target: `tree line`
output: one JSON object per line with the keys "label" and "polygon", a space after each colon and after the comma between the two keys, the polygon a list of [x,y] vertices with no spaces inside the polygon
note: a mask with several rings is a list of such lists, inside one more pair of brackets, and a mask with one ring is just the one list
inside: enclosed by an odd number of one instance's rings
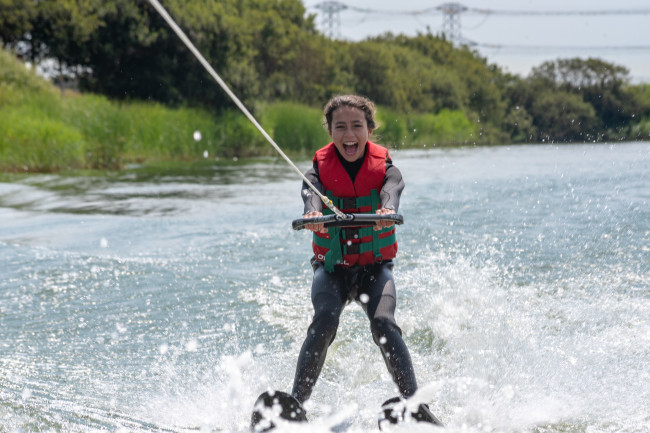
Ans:
{"label": "tree line", "polygon": [[[389,33],[359,42],[332,40],[317,31],[314,16],[307,13],[300,0],[163,0],[163,4],[222,77],[252,110],[261,104],[288,101],[319,107],[334,93],[360,93],[400,113],[438,113],[445,111],[460,111],[478,127],[477,142],[599,141],[648,138],[650,122],[650,86],[630,84],[627,68],[598,59],[560,59],[540,64],[525,78],[505,72],[468,47],[455,48],[443,35],[422,34],[412,37]],[[151,100],[173,106],[197,106],[220,112],[232,107],[231,102],[146,0],[0,0],[0,37],[3,45],[34,65],[53,59],[55,67],[50,74],[61,84],[73,79],[81,91],[97,93],[119,100]]]}

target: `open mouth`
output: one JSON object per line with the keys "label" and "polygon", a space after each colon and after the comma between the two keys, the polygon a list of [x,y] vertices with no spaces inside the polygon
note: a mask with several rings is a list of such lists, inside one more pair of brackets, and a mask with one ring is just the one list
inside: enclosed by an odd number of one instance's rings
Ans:
{"label": "open mouth", "polygon": [[358,143],[356,142],[345,142],[347,143],[343,143],[343,149],[345,153],[345,155],[352,156],[356,155],[356,154],[358,150]]}

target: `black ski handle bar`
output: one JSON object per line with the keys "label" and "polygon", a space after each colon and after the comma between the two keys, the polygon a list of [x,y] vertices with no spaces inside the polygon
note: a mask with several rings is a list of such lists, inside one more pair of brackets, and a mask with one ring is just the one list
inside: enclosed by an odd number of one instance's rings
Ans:
{"label": "black ski handle bar", "polygon": [[400,225],[403,224],[404,220],[403,216],[399,214],[387,214],[383,215],[377,214],[372,214],[353,213],[349,214],[346,214],[346,218],[341,218],[334,214],[324,216],[309,218],[300,218],[292,221],[292,226],[294,230],[303,230],[307,224],[324,224],[324,227],[357,227],[373,225],[379,221],[391,221],[396,224]]}

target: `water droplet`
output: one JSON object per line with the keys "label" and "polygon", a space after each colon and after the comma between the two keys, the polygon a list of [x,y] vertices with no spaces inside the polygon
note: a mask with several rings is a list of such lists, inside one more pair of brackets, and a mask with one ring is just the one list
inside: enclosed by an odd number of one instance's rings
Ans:
{"label": "water droplet", "polygon": [[186,350],[190,352],[194,352],[197,350],[199,345],[197,340],[196,339],[192,339],[186,343]]}
{"label": "water droplet", "polygon": [[26,388],[22,391],[22,392],[21,396],[23,400],[27,400],[31,398],[32,394],[32,392],[30,389]]}

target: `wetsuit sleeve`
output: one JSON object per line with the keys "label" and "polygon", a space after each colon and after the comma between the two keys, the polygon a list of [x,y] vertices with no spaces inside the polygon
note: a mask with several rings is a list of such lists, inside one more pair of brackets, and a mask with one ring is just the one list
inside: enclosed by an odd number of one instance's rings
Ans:
{"label": "wetsuit sleeve", "polygon": [[[322,212],[323,208],[323,203],[319,196],[313,192],[309,186],[303,181],[302,186],[301,194],[304,204],[304,210],[303,215],[313,211],[317,211]],[[323,195],[325,192],[320,180],[317,162],[314,162],[314,165],[304,175]]]}
{"label": "wetsuit sleeve", "polygon": [[386,172],[384,182],[380,194],[381,207],[394,210],[396,212],[398,211],[401,194],[405,186],[400,170],[389,161],[386,161]]}

